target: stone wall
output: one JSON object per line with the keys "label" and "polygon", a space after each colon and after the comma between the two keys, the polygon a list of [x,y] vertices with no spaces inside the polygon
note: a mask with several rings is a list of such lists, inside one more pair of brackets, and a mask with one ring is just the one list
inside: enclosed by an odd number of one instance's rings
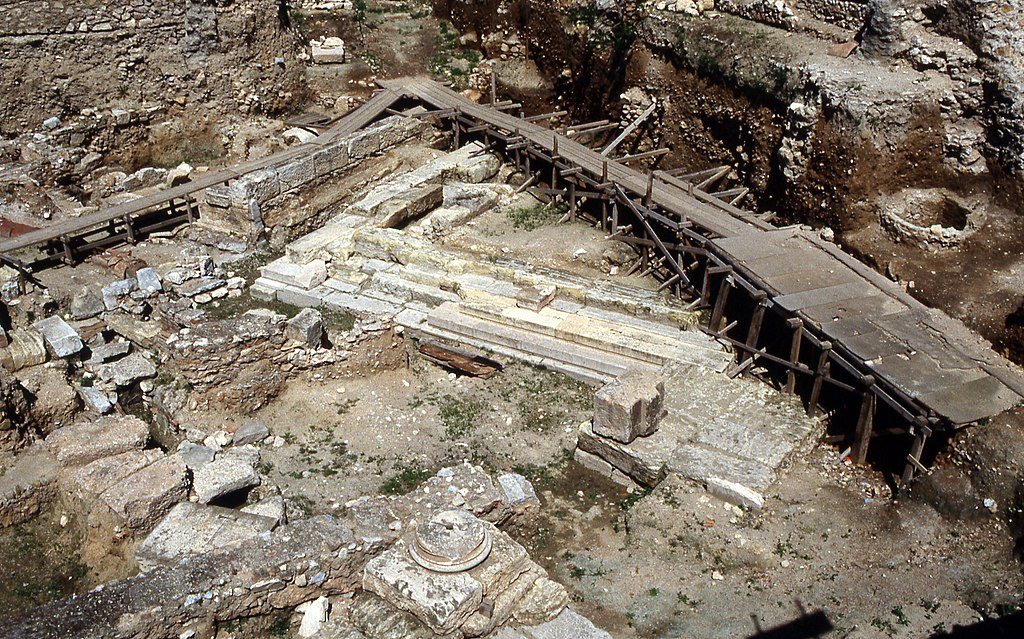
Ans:
{"label": "stone wall", "polygon": [[868,16],[869,6],[868,0],[799,0],[796,4],[798,15],[806,15],[838,26],[852,31],[856,31],[862,28]]}
{"label": "stone wall", "polygon": [[280,25],[277,3],[272,0],[238,0],[216,3],[185,0],[123,0],[63,2],[48,0],[5,0],[0,3],[0,27],[0,93],[0,131],[6,133],[37,129],[46,118],[76,115],[84,109],[102,107],[168,106],[186,110],[196,108],[251,112],[275,111],[288,105],[303,86],[304,68],[296,59],[297,39]]}

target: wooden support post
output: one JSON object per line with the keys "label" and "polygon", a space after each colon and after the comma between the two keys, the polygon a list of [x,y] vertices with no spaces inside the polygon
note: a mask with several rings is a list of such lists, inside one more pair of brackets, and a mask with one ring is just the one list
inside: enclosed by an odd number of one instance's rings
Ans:
{"label": "wooden support post", "polygon": [[72,265],[74,264],[74,254],[68,236],[64,235],[60,239],[62,245],[64,256],[64,260],[67,264]]}
{"label": "wooden support post", "polygon": [[189,225],[195,222],[195,214],[193,206],[194,206],[192,198],[186,198],[186,212]]}
{"label": "wooden support post", "polygon": [[609,218],[609,214],[608,199],[604,198],[601,202],[601,226],[602,232],[607,232],[608,228]]}
{"label": "wooden support post", "polygon": [[813,417],[817,414],[817,407],[824,379],[829,373],[829,364],[828,360],[832,346],[831,342],[825,341],[821,341],[821,351],[815,371],[815,375],[807,410],[808,416]]}
{"label": "wooden support post", "polygon": [[575,221],[577,204],[576,199],[576,185],[575,180],[571,179],[569,181],[568,195],[569,199],[569,207],[568,218],[570,222]]}
{"label": "wooden support post", "polygon": [[606,184],[608,181],[608,164],[607,160],[603,160],[602,165],[602,176],[601,180],[602,184]]}
{"label": "wooden support post", "polygon": [[876,379],[870,375],[864,376],[865,389],[862,396],[860,410],[852,450],[853,461],[862,466],[866,461],[869,444],[873,429],[873,423],[876,406],[876,398],[873,388]]}
{"label": "wooden support post", "polygon": [[134,244],[136,243],[135,231],[132,225],[130,216],[124,216],[122,219],[126,227],[126,231],[129,243]]}
{"label": "wooden support post", "polygon": [[709,328],[711,332],[716,334],[721,332],[721,324],[724,319],[724,312],[729,293],[734,284],[732,275],[728,274],[721,282],[715,304],[710,321]]}
{"label": "wooden support post", "polygon": [[495,105],[497,101],[496,96],[496,75],[492,66],[490,77],[490,88],[491,106]]}
{"label": "wooden support post", "polygon": [[915,422],[915,438],[910,451],[907,457],[907,463],[902,476],[902,483],[906,486],[913,478],[916,469],[923,466],[920,460],[926,441],[931,434],[931,430],[927,424],[927,419],[921,415]]}
{"label": "wooden support post", "polygon": [[[803,321],[798,318],[790,318],[785,321],[787,326],[792,332],[789,362],[795,366],[798,365],[803,334]],[[795,392],[796,378],[796,371],[790,367],[787,372],[787,377],[786,392],[791,394]]]}
{"label": "wooden support post", "polygon": [[610,230],[618,229],[619,225],[618,203],[617,200],[612,200],[612,212],[612,219],[610,227]]}
{"label": "wooden support post", "polygon": [[644,199],[644,204],[645,208],[650,208],[653,193],[654,175],[653,171],[648,171],[648,180],[647,187]]}
{"label": "wooden support post", "polygon": [[[751,350],[756,350],[756,343],[760,335],[761,328],[767,306],[767,300],[768,296],[765,291],[757,291],[754,296],[754,301],[756,304],[749,327],[745,343]],[[739,362],[741,363],[749,356],[750,350],[743,350],[740,355]]]}

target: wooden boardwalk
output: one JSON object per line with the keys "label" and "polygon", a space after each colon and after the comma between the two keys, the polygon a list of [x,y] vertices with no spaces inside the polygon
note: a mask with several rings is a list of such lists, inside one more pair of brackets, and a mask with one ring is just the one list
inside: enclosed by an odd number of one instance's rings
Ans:
{"label": "wooden boardwalk", "polygon": [[[641,172],[539,124],[468,100],[461,95],[429,79],[411,78],[384,83],[388,88],[424,103],[452,121],[457,134],[477,134],[512,156],[531,175],[539,162],[552,170],[548,182],[566,197],[573,213],[582,197],[601,204],[600,223],[614,236],[642,249],[645,272],[660,271],[666,281],[712,308],[709,331],[740,351],[737,374],[757,360],[786,370],[788,391],[804,385],[811,413],[825,400],[826,387],[845,396],[837,404],[856,414],[856,429],[850,438],[855,458],[864,461],[872,436],[896,432],[911,436],[904,479],[925,468],[921,461],[924,446],[934,429],[981,422],[1022,402],[1024,383],[1016,371],[958,322],[922,305],[892,282],[811,233],[792,228],[780,230],[751,213],[729,205],[664,171]],[[735,288],[743,292],[739,306],[736,297]]]}
{"label": "wooden boardwalk", "polygon": [[323,146],[361,129],[376,119],[399,99],[398,95],[386,89],[377,92],[366,102],[342,118],[328,130],[310,142],[286,149],[263,158],[249,161],[224,169],[202,174],[192,181],[118,205],[104,208],[94,213],[48,225],[44,228],[0,241],[0,255],[12,262],[16,261],[12,254],[20,250],[62,242],[67,246],[67,239],[100,229],[113,222],[123,222],[129,229],[133,217],[162,206],[171,205],[178,201],[191,219],[194,214],[190,196],[209,187],[225,183],[251,172],[276,166],[311,153]]}

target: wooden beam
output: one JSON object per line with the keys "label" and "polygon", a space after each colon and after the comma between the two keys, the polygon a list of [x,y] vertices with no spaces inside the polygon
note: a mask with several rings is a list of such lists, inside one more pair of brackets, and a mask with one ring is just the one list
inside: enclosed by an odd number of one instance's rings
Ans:
{"label": "wooden beam", "polygon": [[621,133],[600,152],[600,155],[607,156],[653,113],[657,105],[657,102],[653,102],[646,110],[624,129]]}
{"label": "wooden beam", "polygon": [[815,376],[807,409],[807,412],[810,417],[814,417],[817,412],[817,407],[823,382],[823,378],[827,376],[829,372],[829,364],[828,360],[832,347],[831,342],[823,341],[820,346],[821,351],[815,372]]}
{"label": "wooden beam", "polygon": [[922,417],[918,417],[915,427],[916,434],[909,453],[907,456],[907,464],[902,475],[902,482],[905,486],[913,479],[915,470],[919,468],[925,468],[920,460],[926,442],[932,431],[928,426],[926,418]]}
{"label": "wooden beam", "polygon": [[620,156],[616,160],[620,162],[624,162],[652,157],[660,157],[670,152],[670,149],[662,147],[654,150]]}
{"label": "wooden beam", "polygon": [[873,429],[873,423],[876,406],[876,397],[873,391],[873,387],[876,379],[871,375],[864,377],[865,387],[862,397],[852,450],[852,457],[855,464],[863,465],[866,461],[869,444]]}
{"label": "wooden beam", "polygon": [[551,119],[567,115],[569,114],[565,111],[558,110],[560,111],[555,111],[526,117],[522,118],[525,122],[534,122],[543,120],[547,119]]}
{"label": "wooden beam", "polygon": [[[764,317],[768,302],[768,296],[766,292],[762,291],[758,291],[754,300],[756,304],[749,327],[745,344],[751,349],[756,348],[756,343],[759,338]],[[740,360],[741,364],[745,356],[741,353]]]}
{"label": "wooden beam", "polygon": [[729,292],[734,285],[733,276],[730,272],[721,282],[710,321],[709,326],[712,332],[717,333],[721,332],[721,323],[724,318],[724,312]]}
{"label": "wooden beam", "polygon": [[[790,362],[795,365],[799,363],[799,359],[802,339],[804,331],[803,326],[803,321],[798,318],[790,318],[786,320],[787,327],[791,329],[792,333],[789,358]],[[787,374],[786,392],[791,394],[795,392],[796,376],[791,369]]]}

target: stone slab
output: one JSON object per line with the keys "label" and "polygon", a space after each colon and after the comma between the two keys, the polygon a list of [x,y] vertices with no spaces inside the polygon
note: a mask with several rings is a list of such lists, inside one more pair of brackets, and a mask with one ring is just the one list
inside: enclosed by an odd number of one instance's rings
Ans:
{"label": "stone slab", "polygon": [[272,518],[220,507],[187,502],[175,505],[137,548],[136,557],[143,572],[157,566],[173,566],[185,557],[205,553],[215,549],[233,546],[262,532],[273,530],[278,522]]}
{"label": "stone slab", "polygon": [[143,448],[150,436],[148,426],[136,417],[132,416],[110,415],[88,422],[81,422],[57,429],[46,438],[45,444],[63,466],[83,465],[100,458],[118,454],[131,450]]}
{"label": "stone slab", "polygon": [[76,354],[81,351],[84,345],[78,333],[59,316],[54,315],[35,322],[31,326],[41,333],[45,341],[47,348],[54,357],[65,358]]}
{"label": "stone slab", "polygon": [[183,460],[176,456],[172,455],[158,460],[136,472],[107,489],[100,495],[100,499],[115,513],[121,517],[132,530],[139,531],[148,530],[157,523],[170,508],[188,496],[188,470]]}
{"label": "stone slab", "polygon": [[626,444],[594,434],[590,422],[584,422],[578,430],[577,446],[584,451],[595,455],[603,459],[635,481],[646,486],[656,486],[668,472],[667,465],[679,444],[678,439],[671,433],[660,431],[646,437],[637,438],[631,444]]}

